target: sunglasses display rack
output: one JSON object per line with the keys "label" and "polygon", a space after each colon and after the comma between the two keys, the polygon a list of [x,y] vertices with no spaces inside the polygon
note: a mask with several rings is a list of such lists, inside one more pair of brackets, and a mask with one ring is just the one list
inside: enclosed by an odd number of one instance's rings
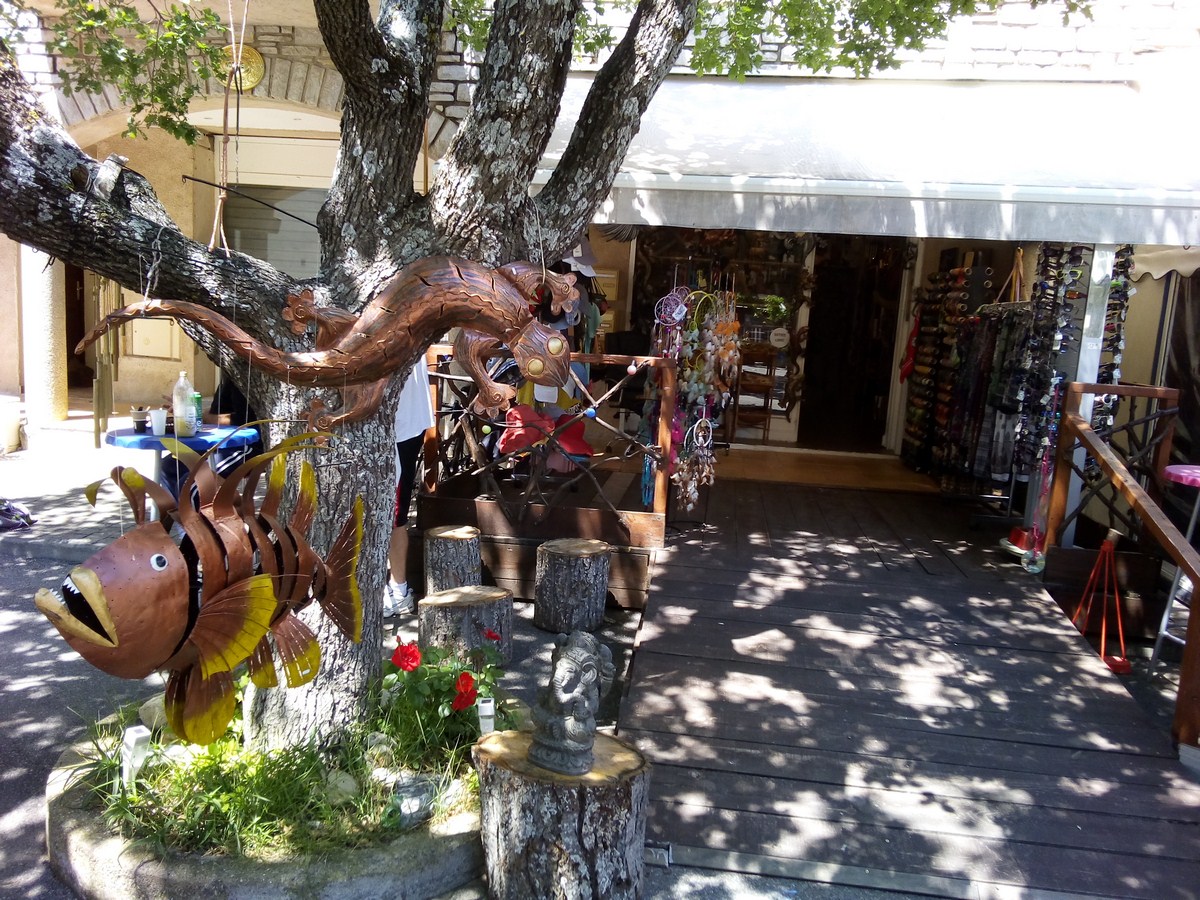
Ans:
{"label": "sunglasses display rack", "polygon": [[[1106,310],[1103,341],[1101,351],[1101,360],[1096,379],[1098,384],[1116,384],[1120,382],[1123,353],[1125,346],[1125,325],[1130,299],[1136,292],[1136,288],[1132,283],[1131,276],[1134,269],[1134,248],[1129,244],[1116,249]],[[1115,423],[1118,411],[1119,398],[1115,395],[1099,395],[1095,397],[1092,414],[1092,427],[1102,436],[1110,434]]]}
{"label": "sunglasses display rack", "polygon": [[908,381],[908,400],[901,456],[914,470],[942,474],[955,468],[958,448],[952,436],[958,424],[957,403],[964,345],[970,342],[972,310],[993,296],[990,268],[979,266],[957,266],[929,274],[927,288],[918,291],[914,303],[917,318],[912,371]]}
{"label": "sunglasses display rack", "polygon": [[1043,243],[1040,248],[1036,275],[1031,294],[1033,319],[1028,348],[1028,372],[1017,425],[1013,467],[1020,478],[1028,478],[1052,452],[1056,440],[1059,411],[1058,402],[1063,382],[1072,378],[1076,370],[1093,252],[1089,246]]}

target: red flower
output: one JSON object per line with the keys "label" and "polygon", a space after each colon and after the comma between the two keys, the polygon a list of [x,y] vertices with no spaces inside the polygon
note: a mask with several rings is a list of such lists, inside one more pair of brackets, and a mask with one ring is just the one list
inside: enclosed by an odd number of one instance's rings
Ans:
{"label": "red flower", "polygon": [[451,705],[452,710],[458,711],[469,708],[475,703],[477,696],[477,691],[472,686],[468,691],[457,693]]}
{"label": "red flower", "polygon": [[460,694],[465,694],[469,692],[474,693],[474,678],[470,672],[465,671],[460,674],[455,685],[455,690]]}
{"label": "red flower", "polygon": [[497,642],[501,641],[501,635],[485,627],[483,630],[484,637],[489,640]]}
{"label": "red flower", "polygon": [[412,672],[421,665],[421,654],[417,644],[413,643],[399,645],[393,655],[391,660],[394,665],[406,672]]}

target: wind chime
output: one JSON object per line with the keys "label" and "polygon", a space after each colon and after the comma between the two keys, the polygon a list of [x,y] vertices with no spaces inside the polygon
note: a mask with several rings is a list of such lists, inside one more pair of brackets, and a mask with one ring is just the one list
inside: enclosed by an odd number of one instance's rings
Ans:
{"label": "wind chime", "polygon": [[[659,463],[648,454],[643,470],[643,499],[648,505],[653,499],[654,474],[658,464],[668,464],[679,508],[691,511],[699,501],[699,488],[715,481],[715,457],[713,453],[714,417],[719,409],[728,406],[732,386],[740,364],[739,325],[736,314],[735,294],[731,291],[692,291],[680,285],[656,303],[653,351],[656,355],[676,359],[678,376],[677,400],[672,421],[672,458]],[[648,441],[652,424],[661,413],[657,388],[655,384],[642,425],[643,438]]]}

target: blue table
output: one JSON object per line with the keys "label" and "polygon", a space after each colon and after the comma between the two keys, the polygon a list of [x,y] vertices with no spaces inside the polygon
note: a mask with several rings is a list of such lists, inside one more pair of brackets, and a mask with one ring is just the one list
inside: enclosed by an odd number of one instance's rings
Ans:
{"label": "blue table", "polygon": [[165,449],[161,439],[168,438],[175,439],[201,454],[219,445],[223,449],[234,449],[251,445],[260,439],[258,429],[251,427],[219,426],[203,425],[194,436],[179,438],[171,431],[163,435],[155,435],[149,432],[137,433],[131,428],[109,430],[105,436],[105,443],[118,447],[154,451],[153,481],[161,482],[163,453]]}

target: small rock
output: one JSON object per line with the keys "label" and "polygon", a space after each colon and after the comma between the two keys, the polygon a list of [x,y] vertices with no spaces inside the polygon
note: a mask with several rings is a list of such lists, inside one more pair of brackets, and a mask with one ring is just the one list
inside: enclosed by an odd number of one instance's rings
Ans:
{"label": "small rock", "polygon": [[364,756],[374,767],[388,767],[394,764],[394,742],[384,734],[376,732],[369,735],[366,740],[367,747]]}
{"label": "small rock", "polygon": [[433,817],[437,786],[433,779],[424,775],[399,775],[395,783],[388,815],[395,818],[403,829],[411,829]]}
{"label": "small rock", "polygon": [[158,694],[146,701],[139,707],[138,714],[140,721],[153,732],[162,732],[168,725],[165,709],[164,694]]}
{"label": "small rock", "polygon": [[203,747],[188,743],[177,742],[162,746],[161,755],[174,764],[181,765],[188,763],[205,750]]}
{"label": "small rock", "polygon": [[329,772],[325,779],[325,796],[328,803],[333,806],[341,806],[349,804],[359,794],[359,785],[355,778],[348,773],[336,769]]}

